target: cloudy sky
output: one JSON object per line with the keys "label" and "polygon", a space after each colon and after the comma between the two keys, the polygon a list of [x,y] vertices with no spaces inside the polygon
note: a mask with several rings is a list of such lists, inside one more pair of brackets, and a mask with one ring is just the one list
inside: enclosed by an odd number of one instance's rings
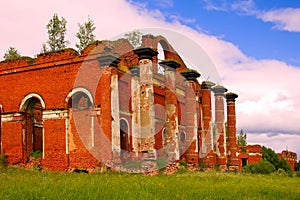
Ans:
{"label": "cloudy sky", "polygon": [[[1,3],[0,12],[0,57],[11,46],[17,48],[22,55],[32,57],[40,52],[43,43],[47,42],[47,34],[46,25],[55,12],[67,19],[67,38],[70,42],[70,47],[75,48],[76,39],[75,35],[78,30],[78,24],[86,21],[89,15],[97,27],[95,33],[98,40],[109,39],[117,35],[134,29],[155,28],[163,28],[178,32],[194,41],[204,50],[213,62],[221,76],[222,82],[229,90],[240,94],[237,102],[238,130],[243,129],[248,135],[248,143],[257,143],[268,146],[277,151],[286,149],[297,152],[300,157],[300,86],[300,21],[300,2],[293,0],[278,0],[274,1],[266,0],[192,0],[188,1],[176,0],[150,0],[146,1],[138,0],[112,0],[108,1],[90,0],[41,0],[10,0]],[[201,66],[195,66],[201,72]]]}

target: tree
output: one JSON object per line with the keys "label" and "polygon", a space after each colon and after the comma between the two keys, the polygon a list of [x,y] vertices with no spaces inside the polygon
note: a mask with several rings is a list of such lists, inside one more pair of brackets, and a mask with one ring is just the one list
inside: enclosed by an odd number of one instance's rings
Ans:
{"label": "tree", "polygon": [[244,132],[242,128],[237,138],[237,144],[240,146],[246,146],[247,144],[247,140],[246,142],[247,138],[247,134],[245,133]]}
{"label": "tree", "polygon": [[45,44],[43,44],[42,53],[44,51],[55,51],[65,49],[67,45],[70,43],[66,40],[65,39],[66,30],[66,25],[67,21],[63,17],[59,18],[57,14],[54,14],[52,18],[46,26],[48,30],[48,39],[47,43],[49,46],[49,50],[47,48]]}
{"label": "tree", "polygon": [[142,41],[141,40],[142,34],[141,32],[137,30],[134,30],[125,34],[125,38],[129,41],[134,48],[136,48],[140,46]]}
{"label": "tree", "polygon": [[263,146],[262,149],[262,157],[265,161],[266,160],[272,164],[273,164],[276,170],[280,169],[280,168],[285,170],[287,172],[291,171],[291,169],[287,162],[283,159],[278,157],[278,156],[275,152],[275,151],[270,148]]}
{"label": "tree", "polygon": [[11,60],[21,57],[21,56],[17,49],[13,47],[9,47],[9,48],[6,52],[3,57],[4,60]]}
{"label": "tree", "polygon": [[96,28],[94,23],[89,17],[87,22],[86,22],[82,25],[78,23],[79,28],[79,32],[76,35],[76,36],[79,40],[79,43],[75,45],[77,47],[79,51],[81,51],[88,45],[94,42],[95,40],[95,35],[93,33]]}

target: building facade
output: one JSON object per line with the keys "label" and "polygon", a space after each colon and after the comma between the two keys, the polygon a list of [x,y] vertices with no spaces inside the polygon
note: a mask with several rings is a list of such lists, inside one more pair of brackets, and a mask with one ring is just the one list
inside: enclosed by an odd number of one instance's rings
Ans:
{"label": "building facade", "polygon": [[[88,46],[80,53],[70,49],[38,55],[35,59],[24,57],[11,61],[4,61],[0,63],[0,89],[1,151],[7,155],[10,164],[27,163],[32,152],[42,152],[41,165],[43,169],[66,171],[77,169],[93,169],[103,165],[120,169],[124,163],[135,161],[155,162],[162,159],[171,162],[181,160],[191,163],[202,162],[210,167],[218,165],[223,169],[239,169],[242,165],[243,159],[252,159],[241,153],[236,143],[236,122],[235,101],[238,96],[233,93],[228,93],[226,88],[208,81],[199,82],[200,73],[187,67],[184,62],[164,37],[160,36],[145,35],[142,39],[142,48],[134,49],[127,40],[122,39],[115,41],[98,41]],[[158,59],[157,45],[163,46],[163,60]],[[259,157],[254,159],[259,162]]]}

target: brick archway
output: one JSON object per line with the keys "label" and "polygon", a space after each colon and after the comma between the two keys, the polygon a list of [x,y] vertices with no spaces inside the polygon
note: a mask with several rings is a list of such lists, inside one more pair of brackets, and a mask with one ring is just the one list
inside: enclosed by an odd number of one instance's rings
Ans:
{"label": "brick archway", "polygon": [[25,96],[20,105],[20,109],[23,113],[23,117],[24,121],[22,129],[23,129],[22,136],[23,140],[24,152],[23,157],[24,155],[24,160],[26,161],[32,152],[39,152],[43,153],[44,146],[43,137],[44,130],[43,129],[43,111],[45,108],[45,104],[42,97],[40,95],[33,93],[32,93]]}

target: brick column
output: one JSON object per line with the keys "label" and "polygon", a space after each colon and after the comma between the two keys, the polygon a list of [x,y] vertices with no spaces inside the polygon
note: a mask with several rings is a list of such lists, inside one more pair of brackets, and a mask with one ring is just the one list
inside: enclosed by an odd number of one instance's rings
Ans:
{"label": "brick column", "polygon": [[211,82],[207,81],[203,81],[201,85],[202,99],[203,118],[203,122],[202,147],[202,155],[203,161],[206,165],[211,166],[213,166],[216,162],[216,156],[213,151],[213,147],[212,126],[212,121],[211,100],[211,89],[215,84]]}
{"label": "brick column", "polygon": [[214,135],[214,143],[215,147],[214,148],[216,152],[217,156],[217,162],[220,166],[221,169],[226,169],[226,160],[227,162],[226,155],[226,145],[225,128],[225,124],[224,117],[225,119],[224,106],[224,100],[225,94],[223,93],[227,92],[227,89],[222,86],[216,86],[212,88],[215,94],[215,117],[216,131],[216,135]]}
{"label": "brick column", "polygon": [[139,61],[140,77],[140,92],[139,96],[140,100],[140,134],[141,142],[140,147],[142,152],[145,159],[156,159],[155,142],[155,121],[154,102],[154,98],[153,75],[153,64],[152,66],[153,57],[157,55],[157,52],[150,48],[141,48],[133,51],[138,57]]}
{"label": "brick column", "polygon": [[198,162],[198,141],[197,137],[198,129],[197,108],[198,104],[195,92],[197,79],[201,75],[197,72],[192,70],[191,71],[185,72],[181,72],[181,76],[182,74],[185,78],[186,80],[185,99],[186,104],[185,106],[186,124],[185,128],[186,134],[186,143],[190,145],[186,151],[186,154],[185,152],[187,162]]}
{"label": "brick column", "polygon": [[[120,129],[119,110],[119,106],[118,75],[116,69],[120,61],[120,59],[112,55],[105,55],[97,57],[99,64],[103,71],[103,73],[108,72],[109,76],[107,82],[109,81],[110,85],[105,90],[105,95],[103,95],[105,99],[102,103],[101,107],[102,113],[101,112],[102,117],[101,125],[105,135],[109,138],[111,138],[111,147],[105,146],[105,150],[109,155],[108,147],[111,151],[111,157],[116,164],[120,162],[120,156],[121,151],[120,144]],[[102,123],[103,123],[110,124],[110,126],[106,127]],[[109,130],[110,133],[106,132]],[[104,104],[103,102],[107,102]]]}
{"label": "brick column", "polygon": [[165,86],[166,84],[165,95],[165,100],[166,120],[165,124],[166,136],[163,142],[165,145],[165,150],[169,161],[171,162],[177,160],[179,160],[179,152],[178,129],[178,115],[176,91],[176,69],[181,66],[180,65],[179,63],[172,61],[163,61],[159,63],[159,64],[163,65],[165,69],[165,77],[166,81]]}
{"label": "brick column", "polygon": [[238,148],[237,150],[236,135],[236,117],[235,104],[235,100],[238,96],[237,94],[233,93],[228,93],[226,94],[227,108],[227,119],[228,139],[228,146],[227,150],[228,154],[228,159],[229,169],[232,170],[238,169],[238,164],[239,166],[237,155]]}
{"label": "brick column", "polygon": [[131,103],[132,119],[131,117],[132,123],[132,151],[135,152],[136,157],[138,157],[139,149],[139,144],[141,143],[140,132],[140,80],[139,82],[140,71],[139,67],[135,67],[130,69],[131,77],[132,75],[131,82]]}

